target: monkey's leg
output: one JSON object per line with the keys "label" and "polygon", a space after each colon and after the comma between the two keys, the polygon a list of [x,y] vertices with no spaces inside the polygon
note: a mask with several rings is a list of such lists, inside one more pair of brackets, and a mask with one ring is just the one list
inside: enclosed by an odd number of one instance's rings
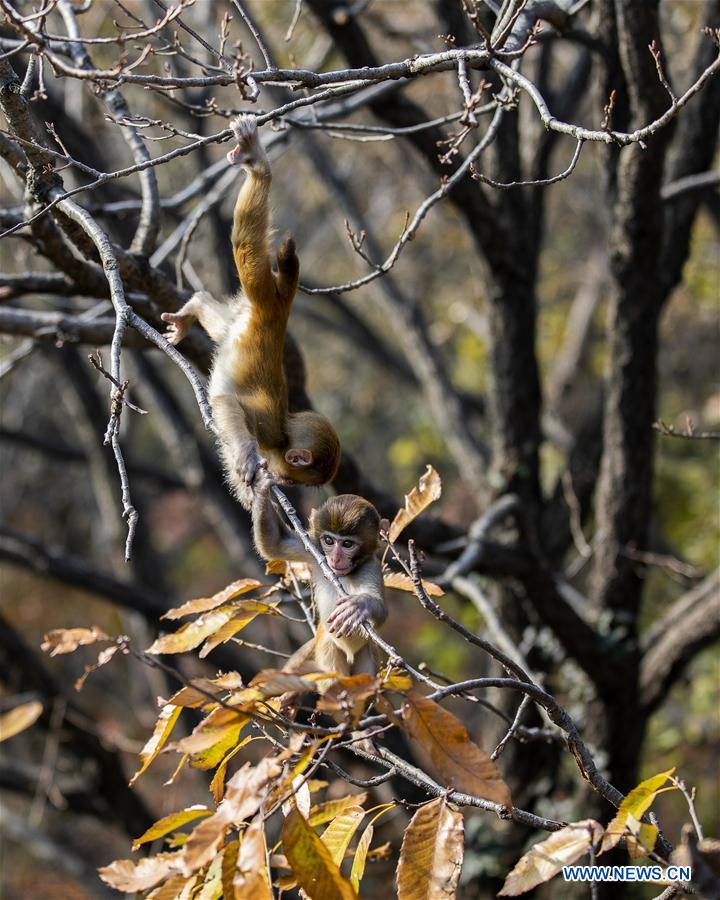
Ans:
{"label": "monkey's leg", "polygon": [[180,342],[188,333],[194,321],[199,320],[200,324],[216,344],[220,343],[229,329],[232,319],[232,315],[229,306],[213,298],[208,292],[202,291],[196,293],[175,313],[164,312],[160,318],[169,325],[165,337],[174,345]]}
{"label": "monkey's leg", "polygon": [[275,284],[272,276],[269,245],[269,227],[270,223],[268,203],[271,180],[271,174],[269,162],[258,137],[255,115],[240,115],[230,122],[238,144],[228,155],[229,161],[235,165],[242,165],[248,174],[239,193],[234,212],[231,238],[236,265],[243,289],[251,301],[261,304],[272,300],[275,296]]}

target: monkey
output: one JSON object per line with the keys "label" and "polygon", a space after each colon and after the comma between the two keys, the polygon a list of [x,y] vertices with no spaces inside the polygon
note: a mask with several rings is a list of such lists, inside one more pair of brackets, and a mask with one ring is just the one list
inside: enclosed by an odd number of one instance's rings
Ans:
{"label": "monkey", "polygon": [[293,671],[312,661],[323,671],[334,672],[342,676],[364,673],[374,675],[377,671],[375,652],[362,627],[365,622],[377,628],[385,621],[387,614],[381,566],[376,554],[381,528],[388,526],[373,505],[360,496],[347,494],[333,496],[311,512],[308,531],[311,538],[321,549],[329,566],[349,595],[340,597],[322,573],[317,563],[297,536],[288,532],[281,523],[270,499],[269,480],[255,491],[252,513],[255,544],[259,553],[267,560],[278,559],[308,563],[311,571],[311,591],[317,614],[317,631],[315,636],[296,652],[285,667],[286,671]]}
{"label": "monkey", "polygon": [[231,165],[243,167],[247,174],[235,204],[231,241],[242,290],[227,303],[220,302],[204,291],[198,292],[176,313],[164,312],[161,317],[168,325],[165,337],[175,346],[183,339],[196,319],[217,345],[209,381],[209,395],[218,432],[221,453],[229,481],[241,503],[249,509],[252,503],[250,489],[263,456],[276,482],[320,485],[332,480],[340,463],[340,439],[326,417],[310,410],[290,413],[283,355],[288,319],[299,280],[299,263],[293,237],[286,236],[277,250],[277,270],[271,268],[269,198],[271,175],[270,163],[258,137],[255,115],[244,114],[230,121],[237,145],[226,155]]}

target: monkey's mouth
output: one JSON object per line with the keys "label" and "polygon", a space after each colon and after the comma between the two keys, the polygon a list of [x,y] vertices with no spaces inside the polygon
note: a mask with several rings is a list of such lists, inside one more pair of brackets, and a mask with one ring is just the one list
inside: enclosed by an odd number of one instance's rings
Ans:
{"label": "monkey's mouth", "polygon": [[344,576],[348,574],[352,571],[352,565],[348,565],[344,567],[340,567],[330,564],[330,567],[336,576]]}

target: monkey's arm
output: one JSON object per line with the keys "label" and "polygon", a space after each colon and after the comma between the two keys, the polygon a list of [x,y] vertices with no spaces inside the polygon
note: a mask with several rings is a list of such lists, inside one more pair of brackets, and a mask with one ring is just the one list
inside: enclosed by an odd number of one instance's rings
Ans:
{"label": "monkey's arm", "polygon": [[220,344],[227,332],[232,322],[232,313],[228,305],[217,300],[205,291],[198,291],[176,313],[162,312],[161,319],[169,325],[164,336],[171,344],[176,345],[188,334],[195,320],[199,320],[200,324],[216,344]]}
{"label": "monkey's arm", "polygon": [[263,480],[261,485],[256,485],[252,509],[253,529],[255,544],[258,551],[263,558],[267,560],[279,559],[287,561],[308,562],[313,562],[311,555],[307,552],[299,538],[285,530],[271,501],[270,489],[271,481],[269,476]]}

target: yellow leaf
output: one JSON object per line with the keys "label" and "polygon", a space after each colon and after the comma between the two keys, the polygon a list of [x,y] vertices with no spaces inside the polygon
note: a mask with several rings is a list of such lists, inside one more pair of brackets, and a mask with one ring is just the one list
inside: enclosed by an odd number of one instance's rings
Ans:
{"label": "yellow leaf", "polygon": [[360,793],[348,795],[342,798],[328,801],[316,805],[311,808],[308,821],[311,826],[317,826],[329,822],[336,817],[343,814],[352,807],[361,807],[367,799],[367,792],[360,792]]}
{"label": "yellow leaf", "polygon": [[273,895],[266,863],[267,855],[267,850],[263,819],[262,815],[258,814],[251,822],[244,832],[237,862],[237,871],[233,882],[235,900],[273,900]]}
{"label": "yellow leaf", "polygon": [[28,728],[39,718],[43,711],[43,705],[38,701],[30,701],[30,702],[18,705],[4,714],[0,715],[0,742],[8,739]]}
{"label": "yellow leaf", "polygon": [[349,881],[341,875],[339,868],[331,858],[330,852],[297,809],[293,809],[283,823],[282,836],[283,848],[289,864],[299,884],[312,900],[356,900],[357,896]]}
{"label": "yellow leaf", "polygon": [[[399,572],[386,572],[383,576],[384,587],[414,593],[414,586],[412,580],[407,574]],[[425,591],[429,596],[443,596],[445,592],[441,587],[428,580],[422,579],[422,584]]]}
{"label": "yellow leaf", "polygon": [[148,768],[167,741],[172,730],[183,708],[168,704],[163,707],[160,713],[152,735],[141,751],[140,756],[142,767],[134,774],[129,783],[131,787],[136,781]]}
{"label": "yellow leaf", "polygon": [[235,671],[212,679],[206,678],[196,678],[173,695],[167,702],[174,705],[193,708],[200,707],[213,702],[212,697],[218,696],[225,691],[237,690],[243,687],[242,677]]}
{"label": "yellow leaf", "polygon": [[189,623],[183,626],[176,632],[159,637],[148,649],[146,653],[155,654],[165,654],[185,652],[196,647],[208,637],[221,628],[236,612],[236,606],[224,606],[206,613]]}
{"label": "yellow leaf", "polygon": [[449,808],[443,796],[419,808],[408,825],[403,839],[397,873],[398,900],[447,900],[454,898],[462,866],[464,847],[463,841],[464,827],[462,814]]}
{"label": "yellow leaf", "polygon": [[103,640],[113,640],[107,634],[96,626],[85,628],[56,629],[45,634],[41,649],[46,652],[50,651],[50,656],[73,652],[80,646],[94,643]]}
{"label": "yellow leaf", "polygon": [[223,847],[222,868],[222,879],[223,897],[227,900],[235,900],[233,882],[235,875],[239,850],[239,840],[236,839],[229,842]]}
{"label": "yellow leaf", "polygon": [[603,831],[602,827],[596,820],[588,819],[568,825],[553,834],[548,838],[536,844],[521,858],[507,877],[499,896],[517,896],[553,878],[565,865],[569,865],[588,852],[601,838]]}
{"label": "yellow leaf", "polygon": [[247,744],[254,739],[250,736],[243,739],[232,749],[228,752],[219,765],[212,779],[209,788],[217,805],[219,804],[224,794],[225,780],[228,762]]}
{"label": "yellow leaf", "polygon": [[234,606],[235,614],[213,634],[206,641],[199,653],[200,658],[206,657],[216,646],[227,641],[251,622],[259,615],[274,612],[276,604],[267,604],[257,601],[249,600],[240,602]]}
{"label": "yellow leaf", "polygon": [[195,613],[204,613],[224,604],[238,596],[263,586],[261,582],[254,579],[247,578],[237,580],[209,598],[200,598],[191,600],[176,608],[170,609],[159,618],[163,619],[174,620]]}
{"label": "yellow leaf", "polygon": [[501,804],[510,809],[512,805],[510,792],[494,762],[470,738],[462,722],[438,704],[414,691],[407,694],[402,710],[403,726],[420,747],[429,757],[436,771],[448,787]]}
{"label": "yellow leaf", "polygon": [[404,508],[399,510],[390,526],[388,537],[390,542],[394,543],[405,527],[409,524],[435,500],[441,496],[441,480],[439,475],[433,467],[428,465],[426,471],[420,479],[418,484],[405,498]]}
{"label": "yellow leaf", "polygon": [[[623,800],[615,816],[607,826],[599,853],[603,853],[617,845],[623,836],[634,835],[639,838],[639,827],[640,821],[653,802],[658,793],[667,790],[664,786],[675,771],[675,767],[643,781],[631,791]],[[646,831],[645,838],[652,839],[651,833]],[[652,847],[647,847],[650,851],[654,846],[654,840]]]}
{"label": "yellow leaf", "polygon": [[330,852],[333,862],[340,868],[348,846],[365,815],[365,810],[358,806],[349,808],[333,820],[322,834],[321,839]]}
{"label": "yellow leaf", "polygon": [[248,818],[256,812],[265,798],[269,784],[282,770],[276,758],[266,757],[253,767],[249,762],[239,769],[227,783],[225,797],[219,805],[217,811],[194,828],[182,851],[182,867],[184,874],[189,875],[206,865],[211,861],[224,839],[226,833],[231,826]]}
{"label": "yellow leaf", "polygon": [[381,681],[383,689],[405,693],[412,689],[413,685],[413,679],[404,669],[396,668],[391,668],[390,670],[381,674]]}
{"label": "yellow leaf", "polygon": [[194,805],[178,812],[167,815],[156,822],[134,841],[132,849],[136,850],[140,845],[164,836],[185,824],[198,818],[213,814],[211,810],[202,805]]}
{"label": "yellow leaf", "polygon": [[374,831],[373,825],[369,824],[362,833],[355,852],[350,877],[351,883],[355,891],[359,893],[359,886],[364,874],[365,866],[368,852],[372,839]]}
{"label": "yellow leaf", "polygon": [[179,874],[172,876],[159,886],[146,895],[146,900],[188,900],[197,881],[195,877],[188,879],[184,876]]}
{"label": "yellow leaf", "polygon": [[300,582],[311,582],[312,576],[310,567],[307,563],[301,562],[292,562],[281,560],[272,560],[267,563],[265,573],[269,575],[274,574],[274,575],[289,576],[291,571]]}
{"label": "yellow leaf", "polygon": [[162,853],[142,859],[136,863],[132,860],[118,860],[105,867],[98,869],[98,874],[105,883],[119,891],[130,893],[147,890],[154,887],[170,875],[176,873],[180,862],[180,852],[173,853]]}

